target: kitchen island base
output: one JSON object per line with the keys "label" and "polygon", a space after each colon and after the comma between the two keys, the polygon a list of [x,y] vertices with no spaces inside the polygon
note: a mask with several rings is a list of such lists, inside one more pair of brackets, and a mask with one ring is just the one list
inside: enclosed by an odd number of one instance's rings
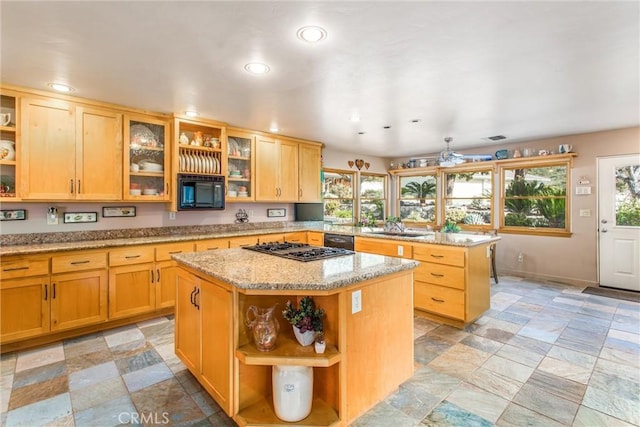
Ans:
{"label": "kitchen island base", "polygon": [[[295,290],[241,289],[186,266],[181,266],[178,276],[178,299],[176,307],[176,353],[207,391],[240,426],[291,425],[346,426],[397,389],[400,384],[411,377],[414,371],[413,332],[413,270],[404,270],[330,290]],[[311,414],[299,422],[288,423],[278,419],[274,411],[272,391],[272,369],[273,365],[297,365],[313,367],[313,400]],[[306,295],[312,296],[317,306],[325,310],[324,330],[327,347],[325,353],[317,354],[312,346],[303,347],[297,344],[290,324],[280,314],[287,300],[298,301]],[[268,352],[259,351],[253,343],[245,319],[248,306],[270,307],[277,303],[280,307],[276,311],[280,329],[275,349]],[[205,326],[196,317],[206,318],[210,312],[228,313],[226,322],[219,316],[215,331],[208,331],[191,325]],[[208,287],[222,293],[221,298],[202,300],[198,297],[212,292]],[[359,291],[361,311],[352,305],[354,291]],[[224,377],[212,378],[211,372],[225,372]],[[191,341],[195,331],[201,343]],[[222,336],[228,330],[231,336],[226,339]]]}

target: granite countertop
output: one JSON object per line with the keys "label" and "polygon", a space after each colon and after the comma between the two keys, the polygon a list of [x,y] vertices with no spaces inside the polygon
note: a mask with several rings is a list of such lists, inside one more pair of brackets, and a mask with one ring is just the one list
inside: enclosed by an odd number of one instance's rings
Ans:
{"label": "granite countertop", "polygon": [[417,261],[371,254],[361,253],[308,262],[302,262],[238,248],[232,249],[176,254],[171,257],[178,262],[241,289],[252,290],[334,290],[363,281],[405,270],[413,269],[419,264]]}

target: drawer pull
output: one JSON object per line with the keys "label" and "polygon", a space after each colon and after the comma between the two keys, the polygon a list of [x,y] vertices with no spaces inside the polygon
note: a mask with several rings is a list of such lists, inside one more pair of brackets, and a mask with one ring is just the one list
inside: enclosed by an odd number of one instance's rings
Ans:
{"label": "drawer pull", "polygon": [[71,265],[74,265],[87,264],[91,262],[89,260],[85,260],[83,261],[75,261],[71,262]]}
{"label": "drawer pull", "polygon": [[129,255],[124,257],[127,259],[135,259],[140,257],[142,255]]}
{"label": "drawer pull", "polygon": [[444,274],[440,274],[431,272],[430,274],[435,277],[442,278],[440,277],[444,277]]}
{"label": "drawer pull", "polygon": [[438,255],[430,254],[431,257],[439,259],[444,258],[444,256],[442,255]]}
{"label": "drawer pull", "polygon": [[169,254],[178,254],[184,252],[182,251],[170,251]]}
{"label": "drawer pull", "polygon": [[219,247],[208,247],[207,250],[212,250],[219,249]]}
{"label": "drawer pull", "polygon": [[435,302],[440,303],[444,303],[445,301],[446,300],[439,299],[432,297],[430,298]]}
{"label": "drawer pull", "polygon": [[23,267],[6,268],[2,270],[6,272],[13,271],[26,270],[30,268],[27,266],[21,266]]}

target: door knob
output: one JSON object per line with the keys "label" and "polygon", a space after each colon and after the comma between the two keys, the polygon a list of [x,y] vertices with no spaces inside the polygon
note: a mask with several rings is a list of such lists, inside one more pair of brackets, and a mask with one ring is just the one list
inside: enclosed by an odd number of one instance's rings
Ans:
{"label": "door knob", "polygon": [[601,222],[602,224],[606,224],[608,221],[606,219],[602,219]]}
{"label": "door knob", "polygon": [[605,229],[602,229],[601,232],[603,233],[605,233],[609,230]]}

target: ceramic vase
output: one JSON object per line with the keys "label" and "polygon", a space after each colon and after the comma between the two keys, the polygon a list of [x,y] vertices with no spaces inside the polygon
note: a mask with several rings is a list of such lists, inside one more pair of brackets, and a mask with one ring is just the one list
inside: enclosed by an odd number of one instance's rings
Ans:
{"label": "ceramic vase", "polygon": [[316,353],[321,354],[325,352],[326,346],[326,342],[319,342],[317,340],[314,344],[314,348]]}
{"label": "ceramic vase", "polygon": [[311,411],[313,394],[313,368],[306,366],[278,365],[274,365],[272,369],[272,385],[274,409],[277,417],[286,422],[297,422],[307,417]]}
{"label": "ceramic vase", "polygon": [[311,345],[314,341],[315,337],[315,333],[314,331],[310,331],[300,332],[300,328],[293,326],[294,334],[297,340],[301,346],[307,346]]}

